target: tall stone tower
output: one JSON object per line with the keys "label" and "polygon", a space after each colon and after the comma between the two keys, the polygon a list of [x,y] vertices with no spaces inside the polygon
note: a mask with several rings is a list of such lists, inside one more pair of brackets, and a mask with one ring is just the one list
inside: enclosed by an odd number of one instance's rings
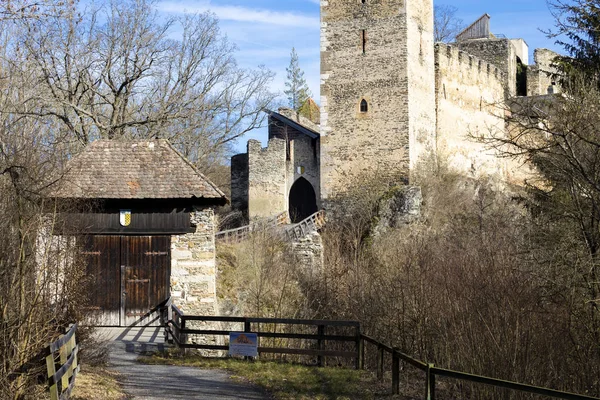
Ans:
{"label": "tall stone tower", "polygon": [[409,180],[411,169],[435,148],[435,71],[433,29],[433,0],[321,0],[321,140],[320,144],[321,194],[325,204],[346,192],[348,188],[360,186],[365,180],[386,183],[401,183]]}

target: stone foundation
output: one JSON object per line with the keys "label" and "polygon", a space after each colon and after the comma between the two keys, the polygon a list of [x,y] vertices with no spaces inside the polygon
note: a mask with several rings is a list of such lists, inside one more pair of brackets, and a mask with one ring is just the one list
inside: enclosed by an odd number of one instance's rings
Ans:
{"label": "stone foundation", "polygon": [[315,231],[292,243],[292,251],[294,255],[299,272],[306,278],[310,279],[316,277],[322,272],[324,265],[324,249],[321,235],[316,231]]}

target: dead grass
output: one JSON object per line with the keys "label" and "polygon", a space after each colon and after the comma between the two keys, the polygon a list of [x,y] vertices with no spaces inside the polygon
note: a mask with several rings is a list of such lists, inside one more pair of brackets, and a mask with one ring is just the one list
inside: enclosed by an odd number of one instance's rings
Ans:
{"label": "dead grass", "polygon": [[76,384],[70,400],[125,400],[129,398],[123,391],[118,381],[119,374],[103,367],[94,367],[84,366],[76,378]]}
{"label": "dead grass", "polygon": [[340,368],[320,368],[291,363],[285,363],[269,361],[257,361],[253,362],[230,358],[206,358],[194,355],[186,356],[166,353],[140,358],[141,362],[149,364],[163,364],[198,367],[204,369],[220,369],[229,371],[234,379],[248,382],[259,386],[271,394],[275,400],[352,400],[389,399],[401,400],[406,398],[389,394],[389,387],[380,385],[369,372]]}

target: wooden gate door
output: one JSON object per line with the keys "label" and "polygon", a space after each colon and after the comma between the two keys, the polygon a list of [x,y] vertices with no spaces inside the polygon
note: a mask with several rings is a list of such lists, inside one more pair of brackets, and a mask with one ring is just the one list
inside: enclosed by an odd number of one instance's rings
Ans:
{"label": "wooden gate door", "polygon": [[159,325],[157,307],[169,297],[170,259],[170,236],[121,236],[121,306],[120,315],[121,325],[128,326],[133,325]]}
{"label": "wooden gate door", "polygon": [[89,323],[93,325],[108,326],[120,326],[121,291],[120,286],[120,236],[86,236],[81,238],[81,254],[87,266],[86,282],[88,289]]}

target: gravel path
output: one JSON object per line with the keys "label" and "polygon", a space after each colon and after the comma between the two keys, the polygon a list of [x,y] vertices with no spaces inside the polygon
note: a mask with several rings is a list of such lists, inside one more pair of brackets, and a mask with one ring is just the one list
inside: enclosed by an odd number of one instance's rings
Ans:
{"label": "gravel path", "polygon": [[176,366],[139,364],[136,360],[140,353],[160,349],[163,345],[162,330],[155,328],[104,328],[101,333],[102,337],[111,340],[110,349],[110,367],[123,375],[123,387],[126,393],[132,395],[134,399],[146,399],[150,400],[167,399],[188,399],[193,400],[198,399],[233,400],[242,399],[249,400],[270,399],[259,389],[252,386],[232,381],[227,373],[215,370],[202,370],[197,368]]}

